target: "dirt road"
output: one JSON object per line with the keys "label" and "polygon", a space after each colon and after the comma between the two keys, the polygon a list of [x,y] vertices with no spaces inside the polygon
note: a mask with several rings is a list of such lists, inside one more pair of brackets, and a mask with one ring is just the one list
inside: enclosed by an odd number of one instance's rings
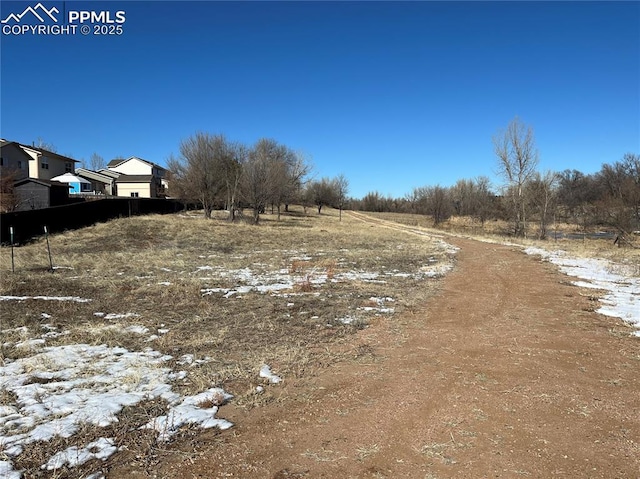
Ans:
{"label": "dirt road", "polygon": [[459,239],[447,240],[460,247],[456,269],[443,280],[439,293],[420,308],[375,323],[354,338],[367,353],[357,361],[341,363],[322,371],[318,376],[285,382],[280,401],[248,411],[229,405],[222,407],[219,414],[237,425],[220,435],[206,433],[199,444],[200,460],[169,464],[157,474],[162,477],[333,478],[451,478],[525,477],[640,478],[640,340],[629,337],[624,326],[595,312],[587,291],[577,288],[551,266],[510,247]]}

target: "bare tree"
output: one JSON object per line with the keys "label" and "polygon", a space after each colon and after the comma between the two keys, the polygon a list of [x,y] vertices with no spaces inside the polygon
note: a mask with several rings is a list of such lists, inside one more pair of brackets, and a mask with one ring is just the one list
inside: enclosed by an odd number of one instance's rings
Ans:
{"label": "bare tree", "polygon": [[558,174],[557,200],[562,209],[565,221],[573,220],[578,224],[580,221],[579,214],[581,210],[581,205],[593,201],[597,193],[593,178],[577,170],[566,170]]}
{"label": "bare tree", "polygon": [[459,179],[456,183],[450,190],[450,193],[452,198],[454,211],[457,216],[471,216],[473,212],[474,204],[475,183],[469,179]]}
{"label": "bare tree", "polygon": [[222,174],[224,179],[227,197],[226,202],[226,206],[229,213],[228,220],[232,222],[235,220],[238,209],[238,202],[240,191],[240,183],[242,176],[242,168],[246,161],[248,154],[248,149],[239,142],[231,146],[233,154],[225,157],[222,162]]}
{"label": "bare tree", "polygon": [[528,180],[531,179],[536,170],[538,162],[538,152],[535,145],[533,130],[530,126],[523,124],[517,116],[509,124],[506,129],[498,132],[493,138],[494,150],[498,158],[498,171],[507,183],[506,193],[511,203],[514,226],[513,231],[516,236],[526,236],[526,204],[524,187]]}
{"label": "bare tree", "polygon": [[189,201],[196,199],[189,195],[187,185],[187,172],[186,163],[172,154],[167,159],[166,163],[167,169],[167,178],[169,186],[168,192],[171,197]]}
{"label": "bare tree", "polygon": [[270,203],[277,208],[277,219],[280,220],[281,212],[281,206],[285,203],[285,209],[291,199],[294,197],[296,190],[302,182],[302,178],[306,173],[306,168],[294,151],[283,145],[274,142],[269,162],[268,174],[271,191]]}
{"label": "bare tree", "polygon": [[412,208],[414,213],[425,215],[429,214],[428,209],[429,187],[422,187],[417,187],[413,188],[411,195]]}
{"label": "bare tree", "polygon": [[539,220],[539,230],[538,235],[539,239],[545,239],[547,236],[547,229],[550,213],[555,207],[555,202],[557,190],[556,187],[558,180],[558,174],[548,171],[542,175],[536,172],[526,185],[527,192],[527,196],[530,200],[531,205]]}
{"label": "bare tree", "polygon": [[275,140],[267,139],[260,139],[248,153],[246,163],[242,173],[241,188],[243,197],[252,206],[254,224],[258,224],[261,213],[265,211],[266,207],[269,203],[280,199],[280,189],[283,184],[279,175],[283,173],[282,162],[283,149]]}
{"label": "bare tree", "polygon": [[627,153],[622,160],[610,165],[605,163],[595,177],[596,182],[600,187],[600,199],[599,203],[603,214],[603,221],[619,229],[622,233],[630,231],[640,226],[640,155]]}
{"label": "bare tree", "polygon": [[314,205],[313,197],[313,193],[311,185],[314,184],[311,182],[307,182],[302,189],[299,194],[299,198],[300,202],[303,207],[304,213],[306,216],[308,208]]}
{"label": "bare tree", "polygon": [[98,154],[95,151],[91,156],[89,162],[90,169],[94,171],[97,171],[106,167],[106,163],[103,157]]}
{"label": "bare tree", "polygon": [[269,162],[268,175],[271,192],[270,203],[273,211],[274,206],[277,210],[277,219],[279,222],[281,215],[281,208],[284,203],[286,212],[290,203],[299,197],[302,186],[305,182],[305,178],[311,170],[310,164],[306,161],[304,156],[281,144],[274,144]]}
{"label": "bare tree", "polygon": [[0,177],[0,212],[5,213],[15,211],[20,204],[20,197],[15,193],[14,184],[18,177],[17,170],[10,170],[8,171],[3,171]]}
{"label": "bare tree", "polygon": [[290,204],[295,201],[302,201],[302,196],[303,188],[313,168],[311,162],[303,152],[299,151],[294,154],[293,161],[289,164],[288,173],[288,181],[283,199],[286,213]]}
{"label": "bare tree", "polygon": [[215,205],[224,201],[224,193],[226,184],[222,172],[224,163],[234,158],[234,150],[223,135],[214,135],[199,132],[180,143],[180,158],[170,158],[168,162],[171,174],[172,192],[178,193],[183,199],[199,201],[203,207],[205,218],[211,218],[211,214]]}
{"label": "bare tree", "polygon": [[[334,206],[339,208],[339,217],[341,222],[342,210],[347,200],[349,186],[349,182],[343,174],[331,179],[326,177],[308,184],[306,191],[306,196],[309,202],[316,205],[318,209],[318,214],[321,214],[321,211],[324,206]],[[371,203],[366,196],[362,204]]]}
{"label": "bare tree", "polygon": [[622,163],[622,168],[625,173],[626,177],[624,192],[623,196],[626,203],[631,209],[632,213],[632,228],[640,228],[640,154],[626,153],[623,158]]}
{"label": "bare tree", "polygon": [[283,150],[276,153],[269,163],[268,170],[268,180],[270,187],[270,196],[269,201],[271,205],[272,214],[275,206],[277,209],[277,220],[280,221],[281,215],[281,207],[289,193],[289,160],[285,157],[289,155]]}
{"label": "bare tree", "polygon": [[495,200],[496,198],[494,194],[491,190],[491,184],[490,179],[484,176],[481,176],[475,179],[475,186],[474,205],[472,215],[481,222],[481,227],[483,228],[486,221],[489,217],[495,214]]}
{"label": "bare tree", "polygon": [[363,211],[381,212],[385,211],[385,205],[384,207],[385,200],[381,193],[377,191],[372,191],[374,192],[369,192],[362,198],[361,203],[361,207]]}
{"label": "bare tree", "polygon": [[408,212],[415,214],[417,212],[419,197],[417,188],[413,188],[410,193],[405,194],[404,200],[408,206],[409,210]]}
{"label": "bare tree", "polygon": [[38,137],[35,141],[32,142],[32,146],[55,153],[57,152],[57,149],[55,145],[49,142],[45,141],[42,137]]}
{"label": "bare tree", "polygon": [[452,204],[448,189],[438,185],[427,189],[427,212],[433,216],[434,224],[436,227],[451,216]]}
{"label": "bare tree", "polygon": [[334,181],[326,177],[319,180],[311,182],[308,186],[308,195],[312,203],[317,206],[319,215],[323,207],[328,205],[332,205],[336,203],[336,190]]}
{"label": "bare tree", "polygon": [[339,217],[341,222],[342,212],[343,208],[346,201],[349,189],[349,182],[346,177],[342,174],[341,174],[333,180],[334,182],[336,201],[339,208]]}

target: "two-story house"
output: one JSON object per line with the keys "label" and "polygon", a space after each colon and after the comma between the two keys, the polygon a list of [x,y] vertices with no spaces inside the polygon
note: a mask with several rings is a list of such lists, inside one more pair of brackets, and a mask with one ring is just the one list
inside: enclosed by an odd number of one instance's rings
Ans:
{"label": "two-story house", "polygon": [[127,159],[114,159],[107,164],[108,170],[120,174],[115,180],[117,195],[119,196],[153,198],[166,197],[165,179],[166,169],[152,162],[136,157],[131,157]]}
{"label": "two-story house", "polygon": [[68,173],[74,173],[77,160],[40,148],[2,139],[0,142],[0,172],[4,174],[13,174],[16,180],[26,178],[31,178],[43,180],[50,180],[55,177]]}
{"label": "two-story house", "polygon": [[7,211],[41,208],[63,204],[68,200],[69,185],[51,180],[67,173],[74,173],[77,160],[48,150],[11,141],[0,139],[0,177],[1,181],[0,196],[0,210]]}

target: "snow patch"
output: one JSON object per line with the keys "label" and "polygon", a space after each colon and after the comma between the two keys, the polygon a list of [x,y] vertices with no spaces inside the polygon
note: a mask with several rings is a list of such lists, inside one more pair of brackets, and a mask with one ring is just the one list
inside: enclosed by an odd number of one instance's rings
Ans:
{"label": "snow patch", "polygon": [[158,441],[166,442],[179,431],[182,426],[187,425],[195,425],[203,429],[217,427],[223,430],[232,427],[232,423],[223,419],[214,418],[220,404],[221,405],[233,396],[226,393],[220,388],[212,388],[204,392],[193,396],[187,396],[178,404],[171,407],[167,415],[159,416],[148,423],[142,428],[153,429],[158,432]]}
{"label": "snow patch", "polygon": [[[549,251],[540,248],[530,247],[524,250],[527,254],[540,256],[544,259],[558,266],[562,272],[570,276],[582,279],[572,283],[578,286],[606,291],[604,297],[600,299],[602,305],[596,312],[605,315],[619,318],[640,329],[640,278],[612,272],[616,269],[614,263],[604,259],[584,258],[576,258],[570,256],[563,250]],[[640,337],[640,330],[633,334]]]}
{"label": "snow patch", "polygon": [[148,333],[149,331],[150,330],[146,327],[141,325],[132,325],[125,328],[124,327],[124,331],[139,335],[143,335]]}
{"label": "snow patch", "polygon": [[58,301],[68,301],[73,302],[86,303],[92,301],[91,299],[83,298],[75,296],[49,297],[51,296],[0,296],[0,301],[23,301],[31,299],[32,300]]}
{"label": "snow patch", "polygon": [[124,319],[132,317],[138,317],[141,315],[134,313],[129,313],[111,313],[104,315],[104,319],[110,320],[119,319]]}
{"label": "snow patch", "polygon": [[81,448],[74,446],[68,448],[63,451],[59,452],[52,456],[46,464],[42,466],[42,469],[51,470],[56,470],[66,465],[73,467],[81,465],[93,459],[99,459],[104,461],[117,451],[113,438],[100,438],[92,442]]}
{"label": "snow patch", "polygon": [[[171,381],[187,377],[185,372],[174,373],[165,365],[172,357],[148,348],[141,352],[132,352],[124,348],[100,345],[76,344],[42,348],[38,353],[28,357],[6,361],[0,369],[0,391],[7,391],[16,397],[15,405],[0,405],[0,441],[4,454],[11,458],[21,454],[24,445],[37,441],[47,441],[56,436],[71,437],[85,424],[105,427],[118,421],[117,416],[123,407],[133,405],[145,400],[159,398],[166,400],[172,407],[164,421],[163,431],[172,431],[173,425],[189,423],[205,427],[231,428],[231,422],[213,418],[218,408],[197,406],[207,401],[213,401],[212,394],[218,395],[217,402],[232,397],[220,389],[213,389],[199,395],[183,398],[172,390]],[[54,456],[45,466],[53,468],[79,461],[107,457],[114,452],[108,439],[102,439],[83,448],[69,449]],[[0,463],[5,472],[0,477],[12,477],[11,463]],[[165,439],[174,433],[162,432],[161,438]]]}
{"label": "snow patch", "polygon": [[351,315],[336,319],[337,321],[347,325],[354,323],[357,319],[357,318],[353,316],[349,316]]}
{"label": "snow patch", "polygon": [[274,384],[280,383],[282,380],[280,377],[272,373],[271,369],[267,364],[263,365],[262,364],[259,374],[260,377],[265,378],[270,382]]}
{"label": "snow patch", "polygon": [[22,477],[22,473],[14,470],[12,463],[8,461],[4,461],[0,460],[0,478],[7,479],[19,479]]}

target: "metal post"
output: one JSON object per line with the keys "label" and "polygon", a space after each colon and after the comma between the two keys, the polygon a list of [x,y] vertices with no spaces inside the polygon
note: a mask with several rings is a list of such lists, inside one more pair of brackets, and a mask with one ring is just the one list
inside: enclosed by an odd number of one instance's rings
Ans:
{"label": "metal post", "polygon": [[44,227],[44,231],[46,239],[47,245],[48,253],[50,264],[50,269],[53,273],[53,268],[51,252],[50,247],[48,231],[46,224]]}
{"label": "metal post", "polygon": [[13,226],[9,226],[10,235],[11,253],[11,257],[12,273],[15,273],[14,258],[14,231]]}

